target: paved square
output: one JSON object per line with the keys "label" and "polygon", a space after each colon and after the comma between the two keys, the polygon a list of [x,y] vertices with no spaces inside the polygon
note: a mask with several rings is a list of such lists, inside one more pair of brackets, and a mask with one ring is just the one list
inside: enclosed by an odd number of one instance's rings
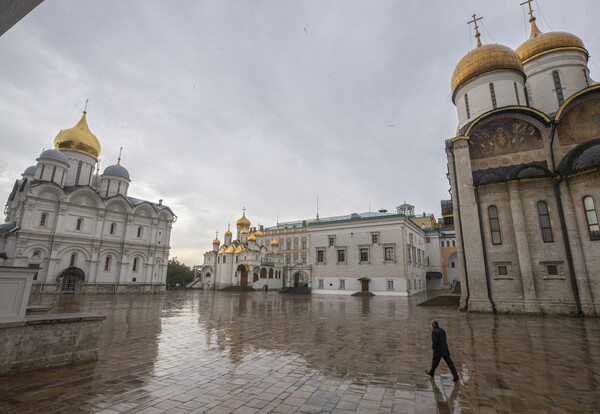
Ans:
{"label": "paved square", "polygon": [[[445,308],[416,307],[421,298],[314,296],[291,296],[259,292],[251,293],[176,291],[161,295],[72,295],[32,297],[34,304],[53,304],[53,312],[85,311],[108,315],[101,337],[98,362],[0,377],[0,413],[293,413],[600,413],[600,318],[588,318],[468,314]],[[451,353],[461,376],[461,382],[455,385],[443,360],[433,381],[424,372],[431,360],[429,320],[436,318],[448,334]]]}

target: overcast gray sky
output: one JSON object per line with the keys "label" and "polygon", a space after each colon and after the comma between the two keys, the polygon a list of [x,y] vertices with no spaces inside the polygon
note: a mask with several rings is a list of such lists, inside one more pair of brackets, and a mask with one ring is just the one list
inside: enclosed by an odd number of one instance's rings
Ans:
{"label": "overcast gray sky", "polygon": [[[0,134],[3,152],[0,161],[0,199],[6,200],[14,182],[28,165],[33,165],[42,148],[50,148],[58,131],[75,125],[88,98],[88,124],[102,145],[101,170],[117,161],[119,147],[124,146],[122,164],[131,172],[130,196],[156,201],[161,198],[179,216],[171,237],[172,254],[189,265],[201,263],[203,252],[210,249],[216,228],[222,234],[230,221],[234,225],[245,205],[252,225],[315,217],[317,193],[321,217],[386,208],[391,211],[405,200],[421,211],[440,215],[439,201],[449,197],[443,140],[455,134],[457,118],[451,99],[450,80],[455,65],[475,45],[466,22],[474,12],[483,16],[483,43],[501,43],[516,49],[528,36],[526,17],[519,1],[445,0],[416,1],[382,0],[313,0],[209,1],[187,0],[47,0],[0,38]],[[581,37],[591,55],[591,78],[600,80],[600,40],[597,23],[600,1],[537,0],[533,5],[542,31],[568,31]]]}

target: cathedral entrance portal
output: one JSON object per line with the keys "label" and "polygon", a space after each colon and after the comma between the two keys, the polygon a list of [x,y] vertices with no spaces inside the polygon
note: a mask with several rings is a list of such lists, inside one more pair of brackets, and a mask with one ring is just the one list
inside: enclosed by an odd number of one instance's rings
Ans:
{"label": "cathedral entrance portal", "polygon": [[69,267],[62,271],[57,278],[57,280],[60,284],[60,290],[67,293],[76,291],[77,283],[85,281],[85,276],[84,272],[80,269],[76,267]]}
{"label": "cathedral entrance portal", "polygon": [[248,269],[246,265],[239,265],[237,269],[240,273],[240,286],[247,286],[248,284]]}

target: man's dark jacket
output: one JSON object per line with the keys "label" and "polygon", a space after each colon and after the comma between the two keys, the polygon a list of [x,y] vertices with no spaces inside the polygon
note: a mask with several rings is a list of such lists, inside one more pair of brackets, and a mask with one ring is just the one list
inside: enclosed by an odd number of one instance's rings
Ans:
{"label": "man's dark jacket", "polygon": [[437,327],[432,330],[432,347],[434,356],[440,356],[449,355],[449,351],[446,338],[446,332],[441,328]]}

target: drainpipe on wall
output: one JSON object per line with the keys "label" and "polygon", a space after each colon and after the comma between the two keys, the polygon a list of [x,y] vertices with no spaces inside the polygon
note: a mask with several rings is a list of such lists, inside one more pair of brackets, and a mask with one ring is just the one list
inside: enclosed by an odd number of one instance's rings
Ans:
{"label": "drainpipe on wall", "polygon": [[492,306],[493,313],[497,313],[496,307],[493,299],[491,282],[490,279],[488,263],[487,252],[483,229],[481,208],[478,187],[475,187],[474,189],[477,208],[478,215],[478,219],[480,224],[480,234],[483,253],[483,257],[488,298]]}

